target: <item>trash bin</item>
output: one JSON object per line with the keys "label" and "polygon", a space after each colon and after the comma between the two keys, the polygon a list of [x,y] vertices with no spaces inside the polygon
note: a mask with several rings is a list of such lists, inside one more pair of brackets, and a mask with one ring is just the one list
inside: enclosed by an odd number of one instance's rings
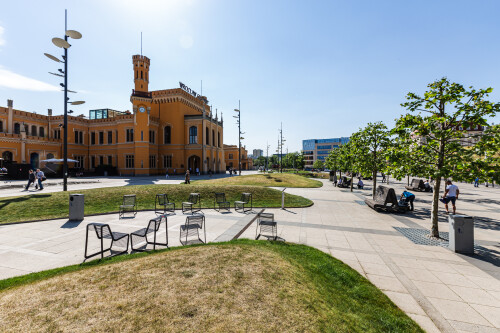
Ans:
{"label": "trash bin", "polygon": [[69,198],[69,220],[72,221],[82,221],[84,218],[84,194],[71,194]]}
{"label": "trash bin", "polygon": [[335,172],[334,171],[330,171],[329,176],[329,180],[331,181],[335,180],[334,179]]}
{"label": "trash bin", "polygon": [[474,254],[474,221],[473,217],[462,215],[449,215],[449,246],[450,250],[460,253],[469,254]]}

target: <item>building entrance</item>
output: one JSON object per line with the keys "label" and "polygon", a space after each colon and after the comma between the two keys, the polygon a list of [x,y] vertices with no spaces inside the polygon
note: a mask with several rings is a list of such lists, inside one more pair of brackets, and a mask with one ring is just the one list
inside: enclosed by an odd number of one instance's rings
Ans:
{"label": "building entrance", "polygon": [[187,166],[191,173],[196,172],[196,168],[201,168],[201,160],[199,156],[193,155],[188,158],[188,166]]}

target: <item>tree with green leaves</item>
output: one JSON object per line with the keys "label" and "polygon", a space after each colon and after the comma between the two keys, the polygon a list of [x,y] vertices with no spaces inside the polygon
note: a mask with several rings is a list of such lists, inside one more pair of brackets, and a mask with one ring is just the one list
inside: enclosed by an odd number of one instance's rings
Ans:
{"label": "tree with green leaves", "polygon": [[386,152],[390,144],[390,133],[386,125],[382,122],[377,122],[375,123],[368,123],[366,127],[353,134],[350,139],[353,147],[356,159],[355,160],[354,166],[357,171],[363,174],[370,174],[373,178],[373,182],[372,195],[375,196],[377,181],[377,173],[384,170],[386,167]]}
{"label": "tree with green leaves", "polygon": [[316,160],[313,164],[313,168],[315,169],[322,170],[324,167],[324,163],[323,161],[318,159],[319,160]]}
{"label": "tree with green leaves", "polygon": [[331,170],[335,173],[340,170],[340,150],[339,148],[335,148],[329,152],[329,154],[325,160],[325,167]]}
{"label": "tree with green leaves", "polygon": [[[461,141],[468,137],[467,128],[477,128],[477,126],[488,126],[486,117],[494,117],[500,109],[500,104],[490,102],[485,99],[492,90],[491,88],[477,90],[471,87],[467,89],[456,83],[452,83],[445,77],[428,85],[428,90],[421,96],[411,92],[406,95],[407,102],[400,104],[410,112],[401,116],[396,122],[393,133],[397,135],[402,148],[402,154],[408,154],[413,161],[418,161],[422,169],[422,173],[428,175],[435,180],[432,204],[431,223],[431,235],[439,238],[438,219],[438,206],[442,179],[450,178],[459,179],[468,173],[474,165],[474,149],[466,148]],[[481,135],[480,141],[487,143],[491,140],[491,134]]]}
{"label": "tree with green leaves", "polygon": [[356,151],[354,146],[352,142],[352,137],[358,135],[355,133],[351,136],[351,140],[339,148],[339,168],[345,172],[351,172],[351,192],[353,191],[354,173],[356,171]]}

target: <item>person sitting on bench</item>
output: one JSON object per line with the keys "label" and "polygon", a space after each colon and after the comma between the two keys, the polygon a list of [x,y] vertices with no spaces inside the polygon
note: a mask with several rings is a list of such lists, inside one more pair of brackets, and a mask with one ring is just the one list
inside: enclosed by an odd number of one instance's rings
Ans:
{"label": "person sitting on bench", "polygon": [[337,187],[343,187],[341,186],[342,184],[342,178],[339,178],[338,182]]}
{"label": "person sitting on bench", "polygon": [[364,185],[363,180],[362,182],[361,178],[357,178],[359,179],[357,184],[357,188],[359,189],[363,189]]}
{"label": "person sitting on bench", "polygon": [[413,193],[406,191],[404,191],[401,196],[400,199],[400,201],[405,202],[403,203],[409,204],[411,212],[412,211],[414,210],[414,205],[413,203],[415,199],[415,195]]}

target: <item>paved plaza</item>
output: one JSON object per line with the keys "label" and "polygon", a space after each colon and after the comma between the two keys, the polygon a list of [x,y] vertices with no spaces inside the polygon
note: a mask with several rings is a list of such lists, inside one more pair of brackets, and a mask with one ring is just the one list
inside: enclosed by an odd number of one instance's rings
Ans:
{"label": "paved plaza", "polygon": [[[415,212],[406,214],[389,214],[375,212],[363,203],[364,198],[372,194],[368,185],[365,190],[355,190],[352,194],[349,190],[336,188],[329,182],[323,179],[324,186],[320,188],[288,188],[286,192],[303,196],[315,201],[312,207],[300,209],[265,209],[275,214],[280,239],[310,245],[332,255],[355,269],[377,286],[401,308],[428,332],[500,332],[500,188],[483,187],[475,188],[469,184],[457,184],[461,191],[457,212],[476,217],[475,230],[476,254],[470,256],[453,253],[446,248],[446,242],[434,242],[425,236],[430,226],[429,216],[431,193],[416,193]],[[152,212],[139,212],[135,218],[118,219],[118,214],[87,217],[83,222],[69,222],[65,219],[0,226],[0,279],[71,264],[81,263],[83,258],[86,225],[91,222],[108,222],[114,231],[129,232],[145,227],[148,220],[156,215]],[[233,212],[223,214],[205,208],[207,241],[226,239],[238,229],[243,230],[254,216]],[[170,246],[179,246],[179,229],[186,217],[178,210],[175,215],[168,216],[168,237]],[[442,206],[439,225],[443,238],[447,238],[448,226],[447,217]],[[255,223],[251,223],[239,238],[255,238]],[[401,193],[404,184],[390,181],[397,194]],[[8,189],[0,190],[0,195],[4,196]],[[98,245],[95,241],[91,245],[94,249]],[[164,231],[159,237],[165,237]]]}

